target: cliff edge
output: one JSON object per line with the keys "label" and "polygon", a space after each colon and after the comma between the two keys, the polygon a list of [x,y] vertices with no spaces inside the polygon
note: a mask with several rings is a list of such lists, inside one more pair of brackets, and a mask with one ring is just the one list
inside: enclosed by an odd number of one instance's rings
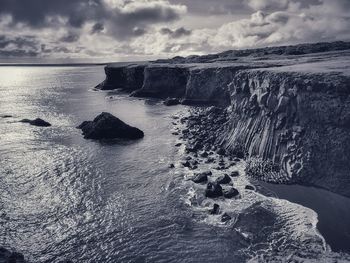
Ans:
{"label": "cliff edge", "polygon": [[261,180],[277,183],[293,183],[308,184],[324,188],[350,197],[350,42],[334,42],[249,50],[231,51],[205,56],[178,57],[168,60],[160,60],[143,64],[131,64],[120,66],[106,66],[106,80],[96,87],[102,89],[113,89],[118,88],[131,92],[133,96],[165,98],[174,97],[181,99],[183,104],[198,105],[214,105],[222,107],[229,116],[227,123],[220,130],[216,143],[233,154],[239,151],[247,158],[247,174]]}

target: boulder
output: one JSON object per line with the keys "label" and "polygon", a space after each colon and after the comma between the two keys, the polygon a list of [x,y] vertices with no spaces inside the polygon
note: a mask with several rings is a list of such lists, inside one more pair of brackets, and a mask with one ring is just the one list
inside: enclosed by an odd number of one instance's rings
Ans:
{"label": "boulder", "polygon": [[180,104],[180,103],[179,99],[175,98],[168,98],[162,103],[167,106],[172,106]]}
{"label": "boulder", "polygon": [[52,125],[50,123],[43,120],[44,119],[37,118],[33,120],[27,119],[23,119],[19,122],[25,123],[29,123],[30,125],[42,127],[48,127]]}
{"label": "boulder", "polygon": [[111,114],[106,112],[104,112],[99,115],[92,121],[85,121],[77,127],[82,130],[85,139],[113,139],[117,138],[128,139],[139,139],[144,137],[144,132],[135,127],[130,126]]}
{"label": "boulder", "polygon": [[223,195],[222,186],[221,188],[220,184],[214,183],[209,182],[207,185],[207,188],[205,192],[205,196],[210,198],[214,198],[219,197]]}
{"label": "boulder", "polygon": [[215,202],[212,209],[210,209],[209,213],[213,215],[215,215],[219,214],[219,210],[220,206],[217,204]]}
{"label": "boulder", "polygon": [[229,189],[224,191],[223,194],[225,198],[232,198],[238,196],[236,195],[240,195],[239,194],[238,190],[232,187],[232,188]]}
{"label": "boulder", "polygon": [[226,174],[224,174],[224,175],[217,178],[216,183],[221,184],[228,184],[232,181],[230,177]]}
{"label": "boulder", "polygon": [[232,173],[231,171],[231,176],[234,177],[238,177],[240,175],[238,171],[233,171]]}
{"label": "boulder", "polygon": [[255,187],[251,185],[247,185],[246,184],[245,189],[255,191]]}
{"label": "boulder", "polygon": [[227,221],[231,220],[231,216],[230,216],[226,213],[224,213],[221,217],[221,221],[223,222],[227,222]]}
{"label": "boulder", "polygon": [[195,183],[204,183],[208,181],[208,178],[207,174],[203,173],[199,173],[201,174],[198,174],[191,180]]}

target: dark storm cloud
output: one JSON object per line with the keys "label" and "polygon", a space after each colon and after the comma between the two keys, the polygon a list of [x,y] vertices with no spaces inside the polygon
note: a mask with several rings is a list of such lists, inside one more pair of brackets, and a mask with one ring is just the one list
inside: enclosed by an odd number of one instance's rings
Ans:
{"label": "dark storm cloud", "polygon": [[91,34],[95,34],[100,32],[104,30],[104,26],[103,23],[98,23],[100,22],[96,23],[95,23],[92,28],[91,30]]}
{"label": "dark storm cloud", "polygon": [[125,1],[119,1],[117,5],[113,5],[113,1],[95,0],[59,0],[55,1],[41,0],[0,0],[0,15],[11,15],[13,25],[20,23],[36,28],[61,26],[68,27],[81,28],[87,21],[96,22],[91,32],[96,33],[102,31],[108,24],[108,29],[109,33],[116,37],[121,39],[131,36],[135,36],[134,27],[146,28],[148,25],[161,22],[169,22],[180,18],[180,16],[186,8],[184,6],[174,5],[167,1],[123,0]]}
{"label": "dark storm cloud", "polygon": [[[67,18],[70,25],[75,27],[79,27],[88,19],[96,15],[99,11],[101,4],[95,1],[73,0],[59,0],[55,1],[41,0],[0,0],[0,14],[8,14],[12,16],[14,24],[19,22],[27,24],[33,27],[42,27],[52,25],[48,19],[49,16],[61,16]],[[94,2],[97,8],[92,8]]]}
{"label": "dark storm cloud", "polygon": [[72,43],[78,41],[80,36],[78,34],[72,33],[68,33],[68,34],[60,38],[59,40],[63,42]]}
{"label": "dark storm cloud", "polygon": [[14,37],[8,37],[4,35],[0,35],[0,57],[33,57],[38,55],[40,50],[39,51],[38,42],[36,38],[32,36]]}
{"label": "dark storm cloud", "polygon": [[160,30],[161,34],[168,35],[173,38],[179,38],[184,36],[188,36],[191,35],[192,31],[190,30],[185,29],[184,27],[181,27],[175,30],[172,30],[168,28],[163,28]]}
{"label": "dark storm cloud", "polygon": [[141,36],[147,33],[147,30],[143,28],[141,28],[135,27],[133,30],[134,36]]}

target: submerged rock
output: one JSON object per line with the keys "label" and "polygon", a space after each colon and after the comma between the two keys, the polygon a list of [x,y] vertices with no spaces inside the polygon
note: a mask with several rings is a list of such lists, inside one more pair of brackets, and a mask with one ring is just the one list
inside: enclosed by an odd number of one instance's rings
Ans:
{"label": "submerged rock", "polygon": [[210,198],[214,198],[219,197],[223,195],[222,186],[221,188],[220,184],[214,183],[209,182],[207,185],[207,188],[205,192],[205,196]]}
{"label": "submerged rock", "polygon": [[233,171],[232,173],[231,171],[231,176],[234,177],[238,177],[240,175],[238,171]]}
{"label": "submerged rock", "polygon": [[221,222],[226,222],[230,220],[231,220],[231,216],[230,216],[226,213],[224,213],[221,217]]}
{"label": "submerged rock", "polygon": [[82,130],[85,139],[112,139],[116,138],[129,139],[139,139],[144,137],[144,132],[135,127],[130,126],[122,121],[118,118],[109,113],[104,112],[99,115],[92,121],[85,121],[77,127]]}
{"label": "submerged rock", "polygon": [[238,190],[232,187],[233,188],[228,189],[230,190],[225,190],[223,193],[223,194],[225,198],[232,198],[238,196],[239,194]]}
{"label": "submerged rock", "polygon": [[14,116],[10,115],[4,114],[6,115],[0,115],[1,118],[11,118]]}
{"label": "submerged rock", "polygon": [[180,103],[179,99],[175,98],[168,98],[162,103],[167,106],[172,106],[180,104]]}
{"label": "submerged rock", "polygon": [[23,119],[19,122],[25,123],[29,123],[31,125],[41,127],[47,127],[51,126],[51,124],[40,118],[37,118],[33,120],[27,119]]}
{"label": "submerged rock", "polygon": [[245,189],[255,191],[255,187],[251,185],[247,185],[246,184]]}
{"label": "submerged rock", "polygon": [[23,254],[16,252],[12,252],[4,248],[0,247],[0,262],[9,263],[25,263],[25,260]]}

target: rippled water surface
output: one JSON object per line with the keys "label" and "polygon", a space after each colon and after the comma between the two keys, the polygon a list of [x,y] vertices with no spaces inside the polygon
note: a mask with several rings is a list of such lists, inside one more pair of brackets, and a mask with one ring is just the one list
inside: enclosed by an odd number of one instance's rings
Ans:
{"label": "rippled water surface", "polygon": [[[244,186],[249,183],[245,177],[238,178],[235,185],[241,193],[241,198],[229,201],[217,200],[221,207],[232,216],[233,220],[226,224],[221,223],[220,216],[208,216],[208,209],[214,202],[203,197],[203,186],[198,186],[189,181],[192,172],[180,167],[179,161],[182,157],[182,148],[174,147],[178,139],[171,134],[173,115],[185,113],[187,109],[181,106],[166,107],[157,101],[136,99],[117,92],[92,92],[92,87],[104,79],[103,67],[0,67],[0,115],[13,115],[9,118],[0,118],[0,246],[17,250],[33,262],[58,262],[67,258],[78,262],[242,262],[261,253],[310,243],[317,249],[325,249],[324,239],[316,232],[317,214],[310,209],[281,200],[244,190]],[[92,119],[103,111],[110,112],[128,123],[145,131],[145,139],[133,142],[100,142],[84,140],[76,126],[83,121]],[[18,122],[22,118],[30,118],[41,117],[51,123],[53,127],[41,128]],[[176,163],[176,169],[168,169],[169,163]],[[243,170],[243,163],[235,169]]]}

